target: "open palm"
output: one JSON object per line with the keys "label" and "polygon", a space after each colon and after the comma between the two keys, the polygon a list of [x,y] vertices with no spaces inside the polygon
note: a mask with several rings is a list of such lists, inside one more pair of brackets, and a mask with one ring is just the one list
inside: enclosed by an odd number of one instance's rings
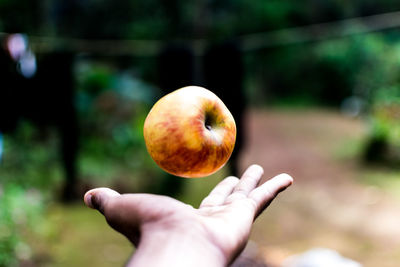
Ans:
{"label": "open palm", "polygon": [[170,235],[174,237],[179,236],[190,236],[192,240],[198,240],[201,245],[201,249],[205,246],[210,246],[216,248],[227,263],[231,262],[243,249],[248,239],[253,221],[269,204],[279,192],[283,190],[292,183],[292,179],[289,175],[283,174],[277,176],[259,185],[263,172],[262,168],[257,165],[253,165],[248,168],[240,179],[231,176],[226,178],[218,184],[202,202],[198,210],[170,197],[148,194],[120,194],[108,188],[100,188],[91,190],[85,194],[85,203],[89,206],[97,209],[103,213],[108,223],[116,230],[120,232],[140,248],[143,242],[157,236],[159,240]]}

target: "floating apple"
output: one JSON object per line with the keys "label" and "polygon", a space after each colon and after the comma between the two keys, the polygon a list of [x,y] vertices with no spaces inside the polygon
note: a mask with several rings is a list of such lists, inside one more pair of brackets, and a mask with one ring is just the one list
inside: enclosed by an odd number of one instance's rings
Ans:
{"label": "floating apple", "polygon": [[210,175],[220,169],[228,160],[233,150],[236,138],[236,126],[233,117],[223,102],[212,92],[204,88],[196,86],[189,86],[177,90],[161,98],[151,109],[144,123],[144,137],[147,149],[154,161],[164,170],[174,175],[184,177],[202,177]]}

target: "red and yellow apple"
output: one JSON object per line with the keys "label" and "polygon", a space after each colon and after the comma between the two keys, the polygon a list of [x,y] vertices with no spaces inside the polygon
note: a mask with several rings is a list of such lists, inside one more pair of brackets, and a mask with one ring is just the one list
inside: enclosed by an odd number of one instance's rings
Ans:
{"label": "red and yellow apple", "polygon": [[214,93],[204,88],[196,86],[189,86],[177,90],[161,98],[151,109],[144,123],[144,137],[147,149],[150,155],[157,164],[167,172],[180,177],[202,177],[210,175],[223,167],[228,160],[234,148],[236,137],[236,125],[233,117],[221,99],[217,97]]}

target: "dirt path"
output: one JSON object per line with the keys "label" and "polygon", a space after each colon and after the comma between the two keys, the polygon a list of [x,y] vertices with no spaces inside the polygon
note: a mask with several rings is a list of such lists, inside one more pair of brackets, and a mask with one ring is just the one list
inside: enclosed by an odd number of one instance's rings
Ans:
{"label": "dirt path", "polygon": [[366,172],[356,158],[353,152],[362,141],[366,132],[366,127],[362,121],[344,117],[339,113],[318,110],[310,111],[289,111],[267,110],[248,112],[247,126],[248,130],[246,149],[242,153],[242,168],[252,163],[257,163],[263,166],[267,178],[282,172],[290,173],[295,179],[295,184],[270,207],[269,212],[263,215],[257,220],[248,249],[256,253],[272,266],[280,266],[283,260],[289,256],[316,247],[332,248],[345,256],[360,262],[365,266],[399,266],[400,258],[400,201],[377,187],[362,184],[360,180]]}

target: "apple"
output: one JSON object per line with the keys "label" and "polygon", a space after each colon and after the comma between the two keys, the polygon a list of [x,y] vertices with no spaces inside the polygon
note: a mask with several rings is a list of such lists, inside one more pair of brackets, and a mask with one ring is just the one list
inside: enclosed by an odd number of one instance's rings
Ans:
{"label": "apple", "polygon": [[229,158],[234,148],[236,137],[236,127],[234,119],[230,112],[221,99],[217,97],[214,93],[204,88],[196,86],[187,86],[172,92],[163,97],[153,106],[145,120],[144,127],[144,137],[147,149],[150,155],[157,164],[167,172],[177,176],[189,178],[207,176],[217,171],[225,165]]}

